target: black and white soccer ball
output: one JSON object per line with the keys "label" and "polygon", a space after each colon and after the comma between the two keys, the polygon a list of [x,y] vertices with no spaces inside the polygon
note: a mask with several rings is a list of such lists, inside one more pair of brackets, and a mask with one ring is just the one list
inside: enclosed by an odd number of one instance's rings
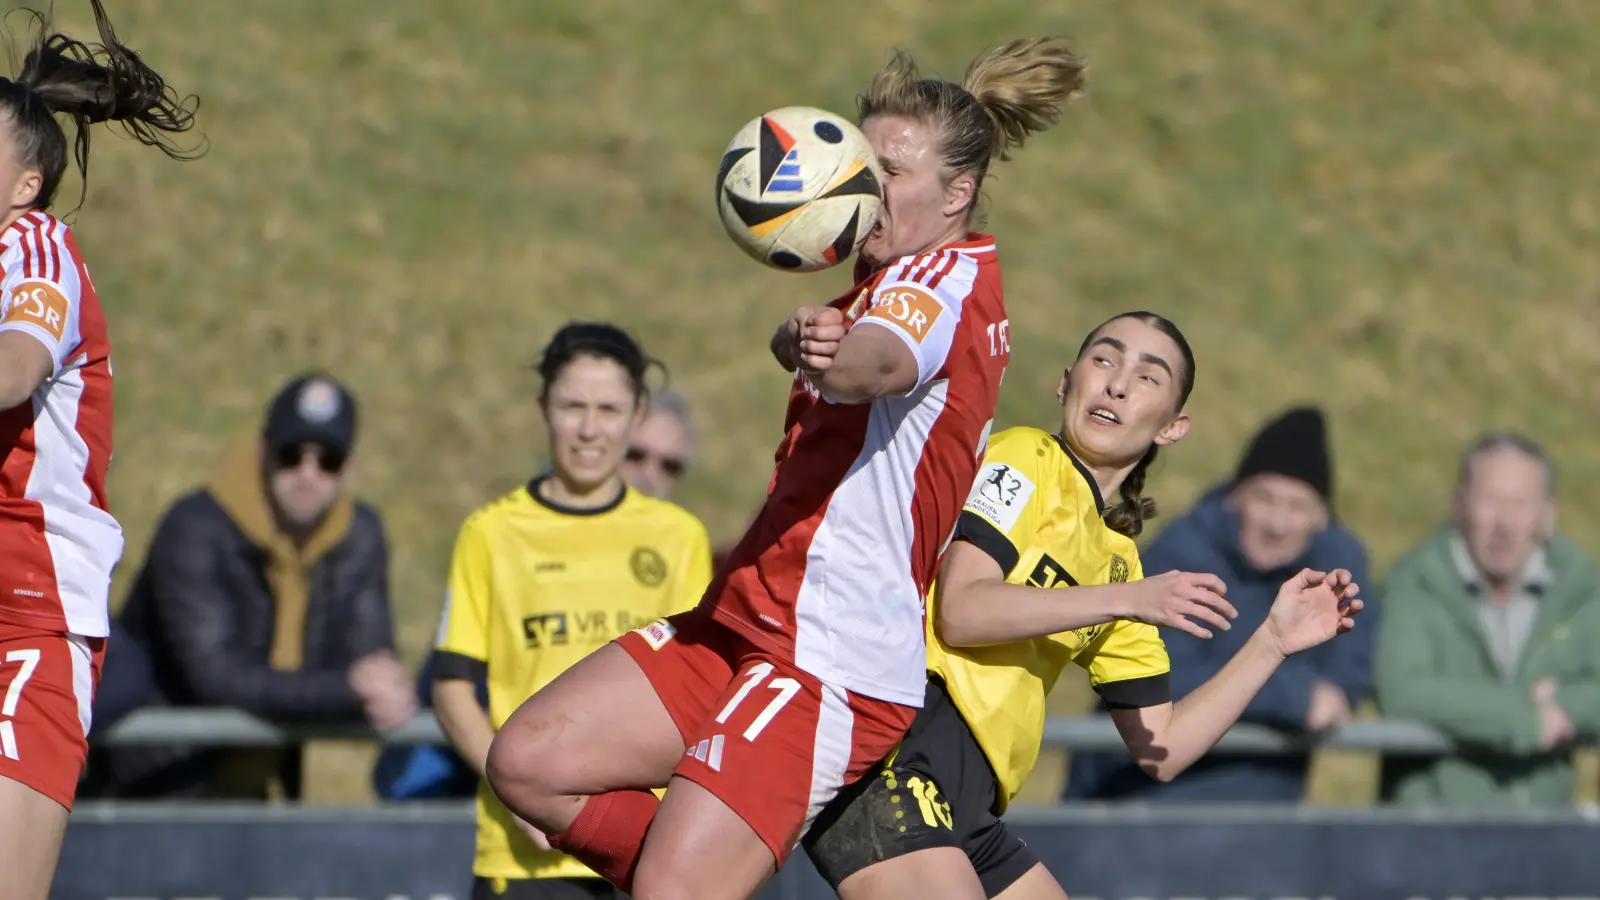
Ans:
{"label": "black and white soccer ball", "polygon": [[729,235],[748,255],[767,265],[787,271],[811,272],[837,265],[852,255],[875,225],[882,202],[882,179],[876,156],[862,132],[850,121],[827,111],[809,107],[788,107],[768,112],[741,127],[724,153],[717,177],[719,213]]}

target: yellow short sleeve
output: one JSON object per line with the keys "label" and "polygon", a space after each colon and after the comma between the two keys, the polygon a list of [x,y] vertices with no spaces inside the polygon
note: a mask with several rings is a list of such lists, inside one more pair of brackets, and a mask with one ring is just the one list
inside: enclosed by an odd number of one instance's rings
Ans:
{"label": "yellow short sleeve", "polygon": [[1110,708],[1140,708],[1160,705],[1171,701],[1170,663],[1164,643],[1156,626],[1119,619],[1105,629],[1074,661],[1089,672],[1091,685]]}
{"label": "yellow short sleeve", "polygon": [[996,560],[1005,575],[1010,575],[1023,551],[1031,544],[1042,513],[1041,473],[1046,456],[1037,430],[1017,428],[993,436],[983,463],[958,520],[955,537],[973,544]]}
{"label": "yellow short sleeve", "polygon": [[435,651],[486,662],[489,655],[489,627],[492,596],[492,563],[488,543],[476,517],[465,522],[458,536],[451,562],[445,603],[435,643]]}

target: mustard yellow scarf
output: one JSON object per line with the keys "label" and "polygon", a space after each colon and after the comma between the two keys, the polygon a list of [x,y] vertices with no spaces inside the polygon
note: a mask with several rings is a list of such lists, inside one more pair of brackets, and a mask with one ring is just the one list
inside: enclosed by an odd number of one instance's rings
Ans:
{"label": "mustard yellow scarf", "polygon": [[348,493],[341,493],[321,523],[302,546],[278,529],[269,501],[263,471],[260,439],[242,442],[229,451],[208,489],[230,518],[250,540],[270,555],[265,575],[275,603],[275,619],[270,664],[275,670],[297,671],[303,663],[304,626],[309,597],[309,576],[313,566],[347,535],[353,522],[354,504]]}

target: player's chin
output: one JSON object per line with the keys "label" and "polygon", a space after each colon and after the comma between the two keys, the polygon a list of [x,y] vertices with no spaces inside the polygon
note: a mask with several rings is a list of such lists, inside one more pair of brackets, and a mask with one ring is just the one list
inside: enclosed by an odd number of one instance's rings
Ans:
{"label": "player's chin", "polygon": [[601,485],[620,469],[611,458],[611,454],[600,455],[580,453],[570,453],[563,460],[565,474],[580,485],[586,488]]}
{"label": "player's chin", "polygon": [[1098,461],[1121,464],[1126,460],[1136,460],[1144,455],[1149,446],[1148,442],[1141,443],[1137,436],[1128,434],[1126,429],[1088,426],[1075,430],[1074,437],[1083,450]]}

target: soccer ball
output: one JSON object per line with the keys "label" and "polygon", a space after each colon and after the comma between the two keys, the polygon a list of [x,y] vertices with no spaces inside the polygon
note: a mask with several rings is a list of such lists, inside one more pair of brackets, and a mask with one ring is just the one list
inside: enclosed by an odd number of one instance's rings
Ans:
{"label": "soccer ball", "polygon": [[766,113],[741,127],[724,153],[717,177],[718,206],[723,225],[736,244],[754,259],[778,269],[799,272],[817,271],[836,265],[853,254],[876,223],[881,204],[881,175],[875,154],[862,132],[848,120],[823,110],[807,107],[787,107]]}

